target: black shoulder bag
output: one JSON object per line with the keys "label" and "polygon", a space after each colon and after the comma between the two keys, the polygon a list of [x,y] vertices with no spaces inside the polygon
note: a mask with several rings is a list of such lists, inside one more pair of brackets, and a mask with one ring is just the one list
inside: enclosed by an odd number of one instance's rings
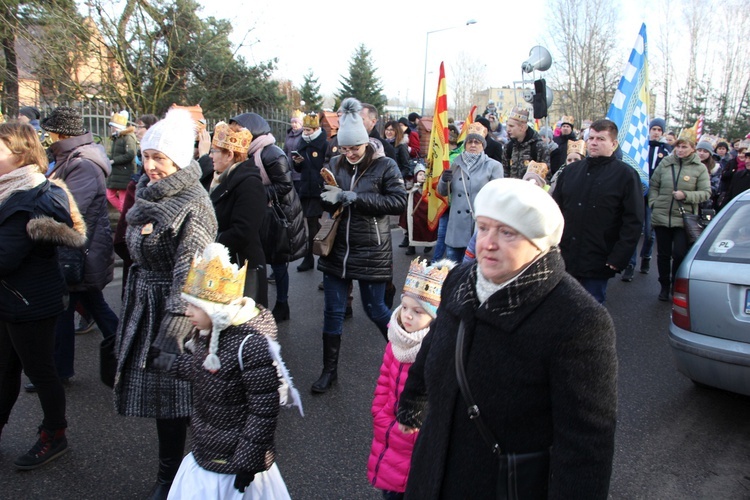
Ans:
{"label": "black shoulder bag", "polygon": [[[712,214],[707,216],[704,220],[701,216],[685,210],[684,205],[681,200],[676,200],[678,204],[680,214],[682,218],[684,231],[685,231],[688,243],[691,245],[699,238],[702,232],[710,220]],[[680,166],[680,170],[675,174],[674,166],[672,166],[672,173],[674,188],[677,192],[677,178],[682,170],[682,166]]]}
{"label": "black shoulder bag", "polygon": [[498,442],[482,418],[480,410],[471,393],[465,372],[463,347],[465,335],[464,321],[461,321],[458,329],[455,354],[456,374],[459,388],[467,408],[468,417],[475,423],[481,436],[498,462],[498,470],[496,490],[496,498],[514,500],[522,498],[527,499],[538,499],[547,498],[549,479],[549,468],[550,454],[549,450],[529,453],[503,453]]}

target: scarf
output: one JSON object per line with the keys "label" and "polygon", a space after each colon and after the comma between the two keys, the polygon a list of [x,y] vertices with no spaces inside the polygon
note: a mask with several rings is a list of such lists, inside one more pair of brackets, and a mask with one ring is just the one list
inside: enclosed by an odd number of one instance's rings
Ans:
{"label": "scarf", "polygon": [[461,154],[467,169],[469,169],[476,164],[480,157],[484,153],[470,153],[464,150]]}
{"label": "scarf", "polygon": [[274,136],[270,133],[255,138],[252,142],[248,151],[248,155],[252,155],[256,166],[259,168],[264,186],[271,185],[271,182],[266,171],[261,159],[261,151],[267,146],[275,144],[276,141]]}
{"label": "scarf", "polygon": [[323,129],[319,128],[309,135],[302,134],[302,139],[307,143],[309,143],[319,137]]}
{"label": "scarf", "polygon": [[234,164],[221,173],[215,172],[214,173],[209,189],[209,194],[211,194],[226,178],[241,162],[239,162]]}
{"label": "scarf", "polygon": [[41,167],[35,164],[20,167],[4,175],[0,176],[0,206],[13,194],[17,192],[30,190],[42,184],[46,179],[42,172]]}
{"label": "scarf", "polygon": [[406,332],[400,324],[399,319],[402,306],[398,306],[392,314],[388,329],[388,339],[391,343],[392,350],[395,358],[402,363],[413,363],[420,348],[423,339],[429,331],[430,327],[414,332]]}
{"label": "scarf", "polygon": [[490,297],[500,290],[513,283],[524,275],[534,264],[545,256],[548,253],[546,252],[540,254],[510,279],[502,283],[497,284],[485,278],[479,265],[477,265],[476,291],[480,304],[480,305],[487,301]]}

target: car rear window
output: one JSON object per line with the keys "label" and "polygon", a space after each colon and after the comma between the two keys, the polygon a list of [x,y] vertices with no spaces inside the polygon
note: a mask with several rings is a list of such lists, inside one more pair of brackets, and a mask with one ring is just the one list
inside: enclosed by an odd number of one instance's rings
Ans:
{"label": "car rear window", "polygon": [[750,202],[743,201],[734,204],[726,209],[727,213],[722,215],[721,219],[711,228],[710,233],[703,242],[695,258],[701,260],[729,262],[750,263]]}

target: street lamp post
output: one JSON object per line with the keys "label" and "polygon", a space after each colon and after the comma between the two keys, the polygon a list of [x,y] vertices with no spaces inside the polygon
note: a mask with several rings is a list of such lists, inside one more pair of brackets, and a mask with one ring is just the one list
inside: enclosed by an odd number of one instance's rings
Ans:
{"label": "street lamp post", "polygon": [[[428,54],[429,35],[435,33],[443,31],[455,29],[462,26],[453,26],[437,30],[426,32],[425,54],[424,63],[423,86],[423,94],[421,111],[421,115],[424,115],[425,111],[426,83],[427,72]],[[478,22],[472,18],[465,23],[465,26],[472,25]]]}

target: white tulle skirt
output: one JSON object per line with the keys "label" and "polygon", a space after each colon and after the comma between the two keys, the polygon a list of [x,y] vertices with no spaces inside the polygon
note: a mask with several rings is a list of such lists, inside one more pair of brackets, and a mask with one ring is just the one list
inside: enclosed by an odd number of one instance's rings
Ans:
{"label": "white tulle skirt", "polygon": [[267,471],[256,474],[253,480],[243,494],[234,487],[235,475],[215,473],[204,469],[196,462],[191,452],[183,459],[168,496],[168,500],[282,500],[291,499],[276,463]]}

